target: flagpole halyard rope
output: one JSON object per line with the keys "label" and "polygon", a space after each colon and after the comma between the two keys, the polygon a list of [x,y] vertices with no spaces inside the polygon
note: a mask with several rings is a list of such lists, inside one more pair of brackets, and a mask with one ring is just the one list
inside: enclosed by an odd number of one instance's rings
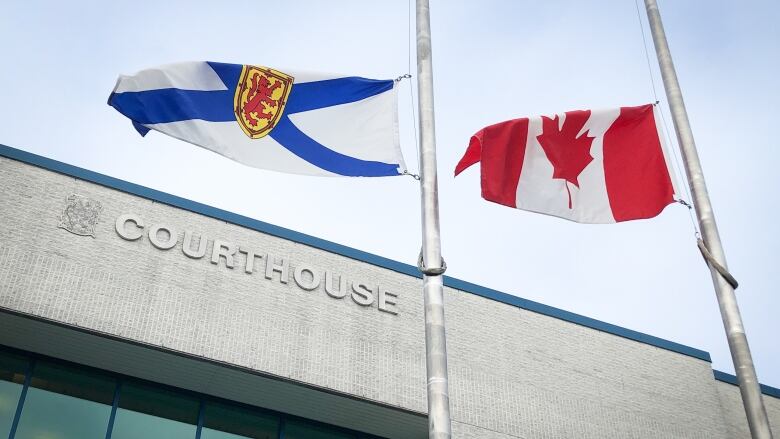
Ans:
{"label": "flagpole halyard rope", "polygon": [[[420,151],[419,138],[417,124],[417,118],[415,110],[414,89],[413,81],[409,81],[409,92],[411,107],[412,122],[414,135],[414,142],[416,149],[416,155],[418,162],[418,173],[420,168],[420,161],[419,163]],[[412,37],[411,39],[412,31],[412,4],[413,0],[408,0],[407,34],[407,49],[408,59],[407,72],[411,72],[412,61]],[[415,180],[420,180],[419,175],[417,174],[409,174],[415,176]],[[406,74],[411,78],[411,73]]]}
{"label": "flagpole halyard rope", "polygon": [[[421,179],[419,174],[412,173],[405,169],[400,175],[407,175],[418,181]],[[406,73],[397,77],[394,81],[399,84],[402,80],[412,78],[412,75],[410,73]],[[415,126],[415,144],[417,144],[416,135],[416,123]],[[412,86],[410,80],[410,92]],[[412,112],[413,111],[414,104],[412,106]],[[419,147],[418,149],[418,157],[419,155]],[[413,120],[414,118],[414,112],[413,114]],[[413,104],[413,99],[411,103]],[[418,167],[419,169],[419,164]]]}
{"label": "flagpole halyard rope", "polygon": [[642,21],[641,16],[638,0],[635,0],[635,4],[636,8],[638,21],[642,37],[643,42],[643,46],[649,74],[650,82],[653,94],[656,104],[659,102],[653,78],[652,69],[649,53],[647,46],[646,37]]}
{"label": "flagpole halyard rope", "polygon": [[[694,233],[694,235],[697,239],[701,236],[698,224],[694,216],[693,206],[688,202],[682,199],[678,199],[677,201],[688,208],[689,217]],[[682,172],[682,165],[676,148],[670,146],[675,160],[675,165],[674,167],[677,174],[678,181],[682,182],[686,181],[685,175]],[[672,145],[668,126],[664,115],[661,108],[658,112],[661,116],[662,123],[664,127],[664,132],[667,139],[668,145]],[[693,200],[689,187],[685,184],[681,184],[688,200]]]}
{"label": "flagpole halyard rope", "polygon": [[[635,0],[638,23],[640,29],[647,66],[648,72],[648,76],[652,91],[654,100],[656,107],[660,102],[655,85],[655,80],[652,69],[647,41],[640,10],[639,0]],[[672,147],[672,139],[670,135],[670,131],[664,115],[663,109],[659,107],[658,112],[660,114],[664,132],[667,142],[674,158],[674,162],[673,167],[676,173],[676,177],[680,183],[686,182],[686,177],[682,171],[683,167],[676,148]],[[695,219],[692,205],[681,198],[675,201],[687,207],[694,234],[698,240],[701,236],[696,219]],[[681,184],[684,194],[677,195],[683,195],[689,200],[693,199],[687,184]]]}

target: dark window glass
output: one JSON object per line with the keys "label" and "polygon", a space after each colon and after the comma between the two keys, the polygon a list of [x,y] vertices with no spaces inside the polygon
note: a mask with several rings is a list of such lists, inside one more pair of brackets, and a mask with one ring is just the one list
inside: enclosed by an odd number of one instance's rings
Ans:
{"label": "dark window glass", "polygon": [[136,383],[125,382],[121,385],[119,404],[111,439],[152,439],[156,438],[165,439],[193,439],[195,436],[199,404],[196,398],[170,390]]}
{"label": "dark window glass", "polygon": [[28,360],[22,357],[12,354],[0,351],[0,438],[4,438],[8,437],[24,382],[25,376],[25,372],[28,366]]}
{"label": "dark window glass", "polygon": [[208,402],[205,407],[204,418],[204,423],[201,435],[201,439],[232,439],[237,438],[274,439],[278,437],[279,420],[277,416],[256,411],[248,408],[213,402]]}
{"label": "dark window glass", "polygon": [[15,439],[33,439],[55,437],[59,439],[78,439],[105,438],[115,386],[115,380],[100,373],[88,372],[61,364],[38,361],[34,368],[30,387],[27,393]]}
{"label": "dark window glass", "polygon": [[356,435],[343,432],[327,426],[305,422],[300,420],[285,420],[285,439],[355,439]]}

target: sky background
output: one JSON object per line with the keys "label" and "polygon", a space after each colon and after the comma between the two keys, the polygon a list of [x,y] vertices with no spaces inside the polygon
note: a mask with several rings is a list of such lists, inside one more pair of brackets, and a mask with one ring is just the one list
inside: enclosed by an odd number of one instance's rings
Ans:
{"label": "sky background", "polygon": [[[0,143],[413,265],[421,243],[419,184],[409,177],[362,179],[293,176],[254,169],[154,132],[141,139],[127,119],[105,104],[118,75],[176,61],[203,60],[264,65],[275,68],[335,72],[387,80],[416,69],[414,48],[409,49],[410,21],[407,1],[186,2],[117,1],[109,2],[5,2],[0,17]],[[584,225],[500,206],[481,200],[477,166],[455,179],[451,175],[472,134],[487,125],[512,118],[582,109],[638,105],[655,101],[650,72],[667,122],[671,123],[643,7],[640,11],[652,64],[649,71],[635,1],[431,1],[431,9],[442,248],[451,276],[707,351],[716,369],[734,373],[709,273],[698,251],[688,210],[673,204],[655,219],[610,225]],[[774,129],[780,119],[777,73],[780,69],[780,1],[692,1],[659,2],[731,272],[741,282],[737,294],[760,382],[780,388],[780,308],[777,223],[780,150]],[[399,116],[403,151],[410,171],[418,170],[411,97],[417,82],[405,81],[400,88]]]}

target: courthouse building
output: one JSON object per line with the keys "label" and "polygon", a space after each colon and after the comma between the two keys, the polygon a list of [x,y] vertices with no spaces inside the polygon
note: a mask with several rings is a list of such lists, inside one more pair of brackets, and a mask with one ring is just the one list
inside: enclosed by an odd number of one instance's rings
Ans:
{"label": "courthouse building", "polygon": [[[427,436],[424,324],[420,275],[414,267],[5,146],[0,146],[0,438],[22,439],[157,438],[423,438]],[[741,438],[750,437],[734,376],[712,370],[709,353],[452,278],[444,277],[452,423],[455,438]],[[764,398],[775,434],[780,434],[780,390],[764,386]]]}

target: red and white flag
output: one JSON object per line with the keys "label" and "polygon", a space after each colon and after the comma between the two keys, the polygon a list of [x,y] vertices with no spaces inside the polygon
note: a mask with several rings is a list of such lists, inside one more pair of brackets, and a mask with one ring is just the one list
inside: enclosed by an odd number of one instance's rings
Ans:
{"label": "red and white flag", "polygon": [[610,223],[654,217],[676,199],[676,185],[653,104],[594,111],[573,111],[555,115],[516,119],[489,126],[476,133],[455,170],[455,176],[476,162],[481,162],[481,184],[483,199],[508,206],[555,216],[583,223]]}

